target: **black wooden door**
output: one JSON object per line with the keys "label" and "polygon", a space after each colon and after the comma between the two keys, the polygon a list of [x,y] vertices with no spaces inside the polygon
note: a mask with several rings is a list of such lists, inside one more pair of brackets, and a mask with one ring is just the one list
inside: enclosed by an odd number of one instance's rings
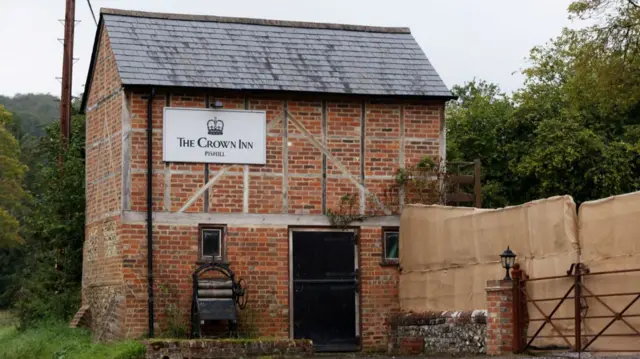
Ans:
{"label": "black wooden door", "polygon": [[355,351],[360,349],[357,326],[357,302],[358,280],[355,232],[303,231],[294,231],[292,235],[293,263],[293,332],[296,339],[312,339],[317,351]]}

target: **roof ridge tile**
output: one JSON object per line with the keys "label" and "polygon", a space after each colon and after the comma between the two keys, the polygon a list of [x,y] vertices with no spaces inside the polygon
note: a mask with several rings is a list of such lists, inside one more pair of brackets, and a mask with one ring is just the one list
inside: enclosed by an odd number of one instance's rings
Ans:
{"label": "roof ridge tile", "polygon": [[114,15],[153,19],[208,22],[231,23],[268,26],[301,28],[308,29],[327,29],[351,31],[381,33],[401,33],[410,34],[410,29],[405,27],[389,27],[358,25],[329,23],[311,22],[292,21],[252,18],[236,17],[228,17],[209,15],[200,15],[171,13],[153,12],[107,8],[101,8],[99,13],[107,15]]}

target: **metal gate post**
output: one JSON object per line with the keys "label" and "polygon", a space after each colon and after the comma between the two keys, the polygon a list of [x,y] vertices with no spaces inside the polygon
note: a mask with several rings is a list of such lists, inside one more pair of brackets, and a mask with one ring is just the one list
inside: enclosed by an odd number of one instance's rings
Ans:
{"label": "metal gate post", "polygon": [[577,263],[575,267],[574,278],[574,297],[575,334],[575,341],[574,352],[582,352],[581,337],[581,280],[582,272],[581,263]]}
{"label": "metal gate post", "polygon": [[513,317],[512,322],[513,327],[512,352],[517,354],[523,351],[522,345],[523,341],[523,321],[524,323],[521,292],[521,284],[522,272],[520,269],[520,265],[516,263],[513,268],[512,273],[512,313]]}

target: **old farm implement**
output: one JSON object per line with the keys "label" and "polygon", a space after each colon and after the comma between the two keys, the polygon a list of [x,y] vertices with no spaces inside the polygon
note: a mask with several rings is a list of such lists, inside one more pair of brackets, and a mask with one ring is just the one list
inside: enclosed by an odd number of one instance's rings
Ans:
{"label": "old farm implement", "polygon": [[246,281],[242,279],[237,280],[234,273],[227,264],[212,262],[200,266],[193,274],[193,295],[191,311],[191,338],[202,338],[202,325],[207,321],[227,321],[229,328],[228,330],[229,336],[238,336],[238,308],[242,310],[246,307],[247,299],[247,294]]}

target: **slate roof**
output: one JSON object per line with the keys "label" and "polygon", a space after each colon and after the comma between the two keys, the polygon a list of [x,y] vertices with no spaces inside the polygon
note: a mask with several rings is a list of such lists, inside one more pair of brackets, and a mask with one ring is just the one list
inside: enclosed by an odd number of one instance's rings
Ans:
{"label": "slate roof", "polygon": [[115,57],[120,77],[124,85],[148,85],[251,90],[273,90],[347,94],[446,97],[451,98],[452,94],[443,82],[407,28],[389,28],[349,25],[294,22],[238,18],[154,13],[108,9],[102,9],[101,14]]}

